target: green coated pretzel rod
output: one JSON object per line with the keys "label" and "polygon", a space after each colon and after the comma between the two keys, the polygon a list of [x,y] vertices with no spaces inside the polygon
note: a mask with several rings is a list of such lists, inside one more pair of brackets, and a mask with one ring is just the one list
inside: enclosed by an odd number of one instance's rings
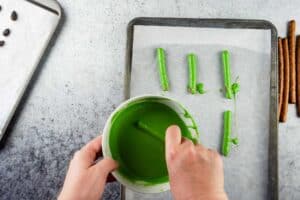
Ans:
{"label": "green coated pretzel rod", "polygon": [[156,49],[157,57],[157,61],[159,73],[160,79],[160,83],[163,91],[168,91],[169,89],[169,84],[167,72],[166,65],[166,61],[165,50],[162,48],[158,48]]}
{"label": "green coated pretzel rod", "polygon": [[153,130],[147,125],[141,121],[138,121],[137,124],[137,128],[138,128],[143,131],[149,134],[156,139],[163,143],[164,143],[165,139],[164,140],[164,135],[162,135]]}
{"label": "green coated pretzel rod", "polygon": [[231,99],[232,99],[233,94],[232,93],[231,77],[230,60],[230,56],[228,50],[224,50],[223,52],[222,50],[222,57],[223,67],[224,79],[224,83],[226,91],[226,98]]}
{"label": "green coated pretzel rod", "polygon": [[231,146],[232,143],[236,145],[238,144],[238,138],[231,138],[232,118],[232,112],[229,110],[224,112],[224,125],[223,136],[222,149],[222,153],[224,156],[228,156],[230,152]]}
{"label": "green coated pretzel rod", "polygon": [[197,90],[197,59],[195,54],[188,54],[187,58],[188,62],[189,74],[188,91],[192,94],[195,94]]}

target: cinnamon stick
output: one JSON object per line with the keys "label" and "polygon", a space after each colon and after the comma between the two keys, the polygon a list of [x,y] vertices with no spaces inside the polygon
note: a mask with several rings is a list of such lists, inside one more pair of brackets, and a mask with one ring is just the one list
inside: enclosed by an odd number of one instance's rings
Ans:
{"label": "cinnamon stick", "polygon": [[[280,38],[278,38],[278,82],[279,80],[278,85],[278,119],[279,119],[282,106],[283,93],[284,77],[284,63],[283,54],[282,39]],[[300,90],[300,87],[299,88]]]}
{"label": "cinnamon stick", "polygon": [[296,46],[296,68],[297,76],[296,74],[297,84],[297,113],[300,118],[300,34],[298,37],[297,35]]}
{"label": "cinnamon stick", "polygon": [[284,38],[282,41],[283,52],[284,70],[284,78],[283,91],[282,106],[280,114],[280,121],[282,122],[286,122],[287,118],[288,109],[289,91],[290,82],[289,77],[290,79],[289,66],[289,57],[288,46],[288,42],[287,38]]}
{"label": "cinnamon stick", "polygon": [[289,102],[293,104],[297,103],[296,102],[296,67],[295,60],[296,38],[295,36],[296,24],[295,20],[291,20],[289,23],[288,28],[288,37],[289,53],[290,75],[290,81],[289,98]]}

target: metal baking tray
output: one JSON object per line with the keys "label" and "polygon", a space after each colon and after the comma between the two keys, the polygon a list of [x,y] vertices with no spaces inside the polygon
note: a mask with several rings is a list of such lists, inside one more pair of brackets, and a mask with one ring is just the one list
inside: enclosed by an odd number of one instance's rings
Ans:
{"label": "metal baking tray", "polygon": [[[0,140],[4,135],[9,124],[35,72],[57,27],[61,20],[62,11],[57,1],[53,0],[27,0],[23,1],[15,0],[5,0],[0,2],[4,9],[1,11],[0,26],[0,30],[4,30],[7,28],[13,32],[9,37],[0,37],[6,44],[0,48],[1,53],[0,54]],[[17,22],[10,20],[10,14],[14,9],[18,14],[19,18]]]}
{"label": "metal baking tray", "polygon": [[[222,112],[228,109],[233,109],[233,104],[224,98],[219,89],[223,85],[222,72],[219,51],[227,48],[231,53],[232,73],[234,78],[239,76],[241,91],[236,102],[238,125],[236,130],[240,140],[239,147],[233,148],[230,157],[224,157],[225,189],[230,199],[278,199],[278,140],[277,107],[277,31],[273,24],[264,20],[228,19],[200,19],[178,18],[136,18],[128,24],[126,59],[125,90],[126,99],[137,95],[148,94],[162,95],[176,98],[186,106],[199,124],[200,136],[201,143],[210,148],[219,149],[222,135]],[[187,75],[187,67],[185,57],[190,51],[198,55],[198,81],[203,82],[207,87],[208,93],[203,95],[191,95],[186,91]],[[156,63],[155,50],[158,46],[165,48],[167,53],[167,65],[171,88],[169,92],[163,92],[160,88]],[[169,192],[154,195],[138,194],[122,188],[122,199],[172,199]]]}

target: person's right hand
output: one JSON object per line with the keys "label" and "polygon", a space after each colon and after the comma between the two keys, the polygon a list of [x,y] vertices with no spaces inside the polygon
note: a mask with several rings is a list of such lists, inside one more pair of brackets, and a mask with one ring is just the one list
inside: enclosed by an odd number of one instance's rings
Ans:
{"label": "person's right hand", "polygon": [[192,141],[182,138],[180,128],[177,126],[170,126],[166,132],[166,159],[170,182],[171,190],[174,199],[177,200],[227,200],[227,196],[224,189],[224,185],[223,164],[220,155],[215,151],[206,148],[200,144],[194,145]]}

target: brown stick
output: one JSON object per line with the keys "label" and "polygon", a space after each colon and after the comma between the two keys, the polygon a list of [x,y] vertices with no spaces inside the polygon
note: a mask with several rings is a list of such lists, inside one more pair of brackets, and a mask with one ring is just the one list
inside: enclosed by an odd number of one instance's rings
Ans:
{"label": "brown stick", "polygon": [[285,37],[282,41],[283,53],[284,60],[283,58],[284,64],[284,85],[282,102],[282,106],[280,116],[280,121],[282,122],[286,122],[287,118],[288,109],[289,91],[289,79],[290,75],[289,70],[289,61],[288,46],[288,42],[286,38]]}
{"label": "brown stick", "polygon": [[300,34],[298,37],[297,35],[296,54],[296,68],[297,76],[296,74],[297,84],[297,113],[300,118]]}
{"label": "brown stick", "polygon": [[278,67],[279,65],[278,72],[278,82],[279,80],[278,89],[278,119],[279,119],[281,111],[282,105],[283,94],[284,74],[284,64],[283,53],[282,40],[281,38],[278,38]]}
{"label": "brown stick", "polygon": [[290,73],[290,81],[289,98],[289,102],[294,104],[295,102],[296,104],[296,75],[295,56],[295,52],[296,40],[295,36],[296,24],[295,20],[291,20],[289,23],[288,28],[288,35],[289,55]]}

